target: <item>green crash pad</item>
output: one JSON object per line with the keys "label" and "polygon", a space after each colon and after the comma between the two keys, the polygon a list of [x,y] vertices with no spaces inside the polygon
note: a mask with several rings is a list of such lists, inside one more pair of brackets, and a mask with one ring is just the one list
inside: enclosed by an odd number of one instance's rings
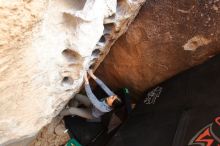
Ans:
{"label": "green crash pad", "polygon": [[69,140],[65,146],[82,146],[82,145],[78,143],[75,139],[74,140],[73,138]]}

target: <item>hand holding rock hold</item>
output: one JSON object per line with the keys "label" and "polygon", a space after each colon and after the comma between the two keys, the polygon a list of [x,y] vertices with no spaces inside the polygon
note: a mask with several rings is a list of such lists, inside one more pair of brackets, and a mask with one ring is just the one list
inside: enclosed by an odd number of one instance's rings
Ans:
{"label": "hand holding rock hold", "polygon": [[90,69],[89,68],[88,72],[91,77],[95,80],[96,78],[96,76],[94,75],[92,70]]}
{"label": "hand holding rock hold", "polygon": [[87,76],[87,72],[84,74],[85,84],[89,84],[88,77]]}

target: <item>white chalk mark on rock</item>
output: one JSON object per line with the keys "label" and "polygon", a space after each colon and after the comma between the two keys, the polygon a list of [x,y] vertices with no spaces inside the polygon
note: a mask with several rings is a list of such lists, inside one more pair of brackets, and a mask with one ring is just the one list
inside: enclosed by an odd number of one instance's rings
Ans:
{"label": "white chalk mark on rock", "polygon": [[187,43],[183,45],[184,50],[194,51],[198,48],[202,46],[207,45],[211,42],[211,40],[204,37],[205,36],[198,35],[196,36],[195,36],[189,40],[188,41]]}

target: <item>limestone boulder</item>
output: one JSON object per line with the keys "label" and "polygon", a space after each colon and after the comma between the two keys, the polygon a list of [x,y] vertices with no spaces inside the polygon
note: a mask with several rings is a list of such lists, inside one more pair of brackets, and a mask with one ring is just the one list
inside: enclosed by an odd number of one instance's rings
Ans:
{"label": "limestone boulder", "polygon": [[139,95],[148,88],[167,79],[176,74],[208,59],[216,54],[220,51],[220,4],[219,0],[206,0],[202,1],[194,0],[189,1],[183,0],[174,1],[172,0],[161,0],[157,1],[153,0],[148,0],[141,9],[135,20],[129,27],[128,31],[116,41],[110,52],[95,73],[111,87],[115,89],[128,86],[135,95]]}
{"label": "limestone boulder", "polygon": [[[108,52],[110,47],[119,36],[126,31],[128,26],[137,14],[144,0],[132,1],[123,0],[119,1],[113,0],[55,0],[51,1],[47,0],[15,0],[11,1],[3,0],[0,3],[0,98],[0,145],[5,146],[9,144],[20,146],[29,145],[27,139],[36,135],[42,127],[51,122],[52,118],[56,116],[74,94],[79,91],[83,83],[83,76],[87,69],[92,65],[96,68]],[[22,140],[26,140],[25,142],[17,143]]]}

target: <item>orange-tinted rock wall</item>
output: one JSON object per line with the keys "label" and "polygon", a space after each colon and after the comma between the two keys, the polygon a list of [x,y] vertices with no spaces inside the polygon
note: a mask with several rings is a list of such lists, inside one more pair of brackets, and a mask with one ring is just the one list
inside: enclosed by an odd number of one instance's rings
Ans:
{"label": "orange-tinted rock wall", "polygon": [[133,93],[141,93],[146,89],[184,70],[197,64],[201,63],[216,54],[220,51],[220,4],[219,0],[189,0],[191,1],[183,0],[174,1],[176,0],[148,0],[139,13],[135,21],[130,26],[126,34],[123,35],[115,44],[104,61],[99,67],[96,72],[97,76],[104,80],[108,85],[114,89],[122,87],[129,87]]}

